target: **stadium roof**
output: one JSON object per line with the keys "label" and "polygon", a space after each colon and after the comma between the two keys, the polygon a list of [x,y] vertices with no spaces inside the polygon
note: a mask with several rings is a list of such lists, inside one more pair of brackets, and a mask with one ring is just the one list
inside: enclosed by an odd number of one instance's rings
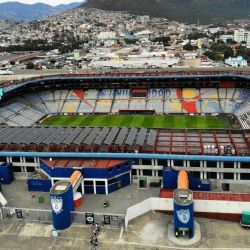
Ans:
{"label": "stadium roof", "polygon": [[42,76],[10,83],[4,86],[5,93],[7,93],[25,86],[42,84],[44,87],[44,84],[48,84],[52,85],[56,82],[58,83],[64,81],[73,84],[75,81],[77,84],[86,82],[90,83],[94,81],[99,82],[104,82],[108,81],[113,82],[121,81],[122,82],[130,80],[133,81],[154,81],[174,80],[193,79],[195,80],[200,79],[217,79],[230,78],[235,79],[250,80],[250,75],[249,71],[219,71],[212,71],[210,70],[204,71],[185,71],[177,72],[179,71],[161,72],[148,72],[138,73],[134,72],[128,73],[117,73],[95,74],[65,74],[53,76]]}
{"label": "stadium roof", "polygon": [[14,127],[2,126],[0,129],[0,150],[5,151],[60,152],[108,152],[127,153],[131,152],[140,153],[172,154],[193,155],[250,155],[250,131],[230,130],[211,130],[161,129],[129,128],[92,127]]}

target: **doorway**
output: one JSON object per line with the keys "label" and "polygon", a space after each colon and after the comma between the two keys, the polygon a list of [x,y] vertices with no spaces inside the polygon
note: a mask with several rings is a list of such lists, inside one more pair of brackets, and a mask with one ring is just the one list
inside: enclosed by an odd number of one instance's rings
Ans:
{"label": "doorway", "polygon": [[143,176],[140,176],[139,179],[139,188],[147,188],[148,186],[147,177]]}

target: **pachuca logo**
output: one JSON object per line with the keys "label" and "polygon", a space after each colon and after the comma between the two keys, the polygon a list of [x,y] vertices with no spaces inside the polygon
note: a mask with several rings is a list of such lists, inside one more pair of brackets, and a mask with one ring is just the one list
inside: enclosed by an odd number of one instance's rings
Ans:
{"label": "pachuca logo", "polygon": [[180,221],[184,224],[187,224],[189,222],[190,218],[190,213],[189,209],[183,210],[185,209],[180,209],[182,210],[177,211],[177,216]]}
{"label": "pachuca logo", "polygon": [[52,197],[51,198],[51,202],[52,208],[54,212],[54,213],[58,214],[62,212],[63,210],[63,199],[60,197],[54,196]]}

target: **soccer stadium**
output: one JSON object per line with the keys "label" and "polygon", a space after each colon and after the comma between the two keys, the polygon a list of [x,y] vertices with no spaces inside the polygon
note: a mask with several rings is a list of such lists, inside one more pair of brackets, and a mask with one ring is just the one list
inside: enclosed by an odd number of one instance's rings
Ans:
{"label": "soccer stadium", "polygon": [[[186,168],[190,168],[195,176],[204,179],[215,179],[228,182],[249,180],[250,176],[246,170],[248,164],[237,160],[244,159],[250,152],[249,146],[250,110],[250,92],[248,88],[249,78],[246,74],[204,73],[198,75],[194,73],[187,75],[182,73],[174,75],[154,75],[142,74],[110,76],[93,76],[51,77],[31,80],[4,87],[0,111],[1,132],[0,137],[0,145],[3,156],[5,151],[30,152],[102,152],[168,154],[172,159],[139,159],[140,166],[153,164],[151,171],[145,170],[149,176],[161,177],[161,171],[154,173],[154,166]],[[37,166],[34,161],[39,162],[39,159],[32,158],[32,153],[28,159],[8,156],[2,157],[1,162],[12,162],[16,173],[34,171]],[[235,156],[235,158],[227,157],[225,161],[188,160],[187,155],[195,155],[200,157],[211,156]],[[23,164],[26,160],[30,161],[27,168]],[[205,163],[210,170],[204,171]],[[222,167],[224,172],[216,171]],[[237,167],[237,174],[232,170]],[[177,154],[176,160],[172,155]],[[133,174],[137,173],[135,168]],[[236,159],[231,161],[227,159]]]}
{"label": "soccer stadium", "polygon": [[[234,200],[233,192],[244,189],[250,181],[250,103],[249,76],[248,72],[217,71],[187,72],[178,71],[157,73],[152,72],[49,76],[12,83],[3,87],[0,111],[0,158],[2,169],[6,168],[6,183],[10,183],[10,179],[26,179],[29,191],[49,192],[58,181],[67,180],[76,172],[80,172],[77,178],[77,185],[73,186],[74,193],[87,194],[108,194],[128,186],[133,183],[138,183],[138,188],[162,187],[159,197],[173,198],[173,193],[169,193],[168,189],[175,189],[179,171],[186,170],[191,190],[202,191],[202,195],[193,196],[198,200],[207,197],[225,200]],[[226,202],[220,217],[224,219],[229,209],[232,221],[239,219],[239,211],[231,211]],[[230,191],[231,197],[214,195],[211,191]],[[13,177],[9,177],[12,172]]]}

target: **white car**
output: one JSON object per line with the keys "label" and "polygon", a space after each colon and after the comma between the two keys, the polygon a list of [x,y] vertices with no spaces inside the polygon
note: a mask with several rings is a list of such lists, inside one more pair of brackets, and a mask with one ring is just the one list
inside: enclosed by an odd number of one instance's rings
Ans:
{"label": "white car", "polygon": [[0,70],[0,75],[13,75],[13,72],[9,70]]}

